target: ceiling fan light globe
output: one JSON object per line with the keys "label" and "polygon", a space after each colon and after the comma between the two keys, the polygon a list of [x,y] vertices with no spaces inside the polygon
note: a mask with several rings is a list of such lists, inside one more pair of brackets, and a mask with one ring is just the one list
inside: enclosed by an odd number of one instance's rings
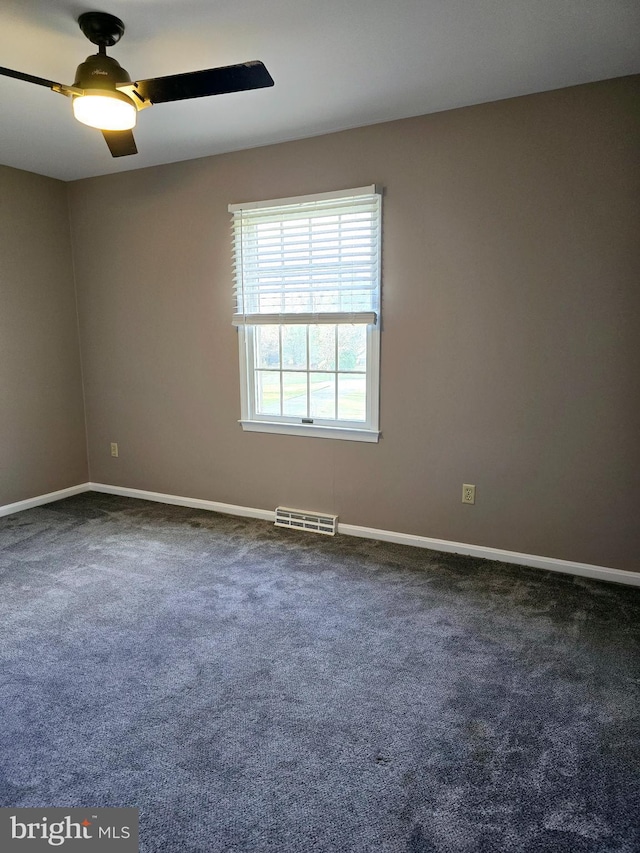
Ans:
{"label": "ceiling fan light globe", "polygon": [[75,118],[83,124],[102,130],[111,131],[117,131],[130,130],[136,126],[136,108],[132,101],[123,93],[87,90],[85,95],[76,96],[73,100],[73,110]]}

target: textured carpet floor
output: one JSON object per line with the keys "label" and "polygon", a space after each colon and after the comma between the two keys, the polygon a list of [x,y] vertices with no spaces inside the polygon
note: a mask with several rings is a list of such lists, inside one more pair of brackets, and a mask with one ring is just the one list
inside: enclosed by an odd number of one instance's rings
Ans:
{"label": "textured carpet floor", "polygon": [[0,520],[0,796],[3,806],[138,806],[143,853],[366,853],[597,853],[633,853],[640,850],[639,808],[640,800],[640,591],[636,589],[348,537],[328,538],[279,530],[268,523],[90,493]]}

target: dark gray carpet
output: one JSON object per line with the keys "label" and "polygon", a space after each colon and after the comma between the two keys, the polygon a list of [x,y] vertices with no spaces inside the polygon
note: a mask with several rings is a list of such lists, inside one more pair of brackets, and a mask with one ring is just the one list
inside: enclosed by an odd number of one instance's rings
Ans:
{"label": "dark gray carpet", "polygon": [[138,806],[141,818],[141,850],[145,853],[303,853],[338,851],[382,853],[513,853],[630,853],[640,850],[639,803],[640,590],[365,540],[280,531],[268,523],[104,495],[88,494],[0,519],[1,801],[10,806]]}

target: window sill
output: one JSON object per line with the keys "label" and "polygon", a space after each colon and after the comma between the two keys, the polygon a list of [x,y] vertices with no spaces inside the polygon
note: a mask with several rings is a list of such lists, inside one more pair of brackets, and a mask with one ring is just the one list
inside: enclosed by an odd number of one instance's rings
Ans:
{"label": "window sill", "polygon": [[281,423],[240,420],[243,430],[251,432],[269,433],[331,439],[367,442],[378,442],[380,437],[380,431],[364,429],[335,427],[306,424]]}

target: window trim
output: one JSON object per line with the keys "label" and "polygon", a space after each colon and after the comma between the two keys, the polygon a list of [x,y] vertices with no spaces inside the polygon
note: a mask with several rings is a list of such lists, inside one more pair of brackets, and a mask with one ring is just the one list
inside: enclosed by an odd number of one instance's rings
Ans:
{"label": "window trim", "polygon": [[[380,328],[379,303],[380,293],[382,226],[382,191],[376,185],[352,189],[289,198],[228,205],[228,209],[232,214],[243,210],[282,206],[371,194],[379,195],[380,217],[378,228],[377,263],[378,277],[378,310],[361,312],[323,312],[318,314],[280,315],[262,315],[259,323],[250,323],[255,315],[235,313],[231,324],[237,327],[239,345],[241,416],[238,422],[244,431],[377,443],[381,435],[379,428],[380,364]],[[367,325],[366,415],[364,423],[342,420],[336,423],[332,420],[315,418],[313,423],[303,423],[301,418],[281,415],[271,417],[258,414],[255,408],[255,369],[249,363],[253,356],[253,335],[258,325],[317,324],[328,323],[342,325],[350,322]]]}
{"label": "window trim", "polygon": [[294,424],[276,423],[253,420],[238,420],[244,431],[253,432],[278,434],[366,442],[378,442],[380,437],[380,431],[331,426],[322,426],[314,424]]}
{"label": "window trim", "polygon": [[[367,329],[367,344],[371,368],[366,375],[367,423],[372,424],[372,428],[354,425],[357,423],[341,421],[339,426],[319,418],[312,424],[302,423],[300,418],[290,418],[281,415],[265,420],[263,416],[250,417],[251,411],[255,411],[255,404],[251,404],[250,395],[256,391],[252,379],[255,373],[249,366],[249,357],[253,357],[253,342],[247,342],[247,334],[253,335],[254,326],[238,326],[238,334],[240,369],[243,380],[240,384],[241,402],[241,417],[239,421],[244,431],[298,435],[368,442],[377,442],[381,434],[379,430],[380,341],[379,325],[368,324]],[[343,426],[347,422],[350,426]]]}

